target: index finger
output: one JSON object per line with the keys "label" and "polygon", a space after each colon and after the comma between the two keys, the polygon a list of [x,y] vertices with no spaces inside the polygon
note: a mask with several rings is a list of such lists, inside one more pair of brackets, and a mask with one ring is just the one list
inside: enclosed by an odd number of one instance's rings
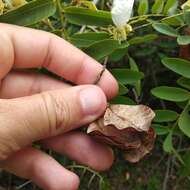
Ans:
{"label": "index finger", "polygon": [[[76,84],[91,84],[95,81],[102,69],[102,65],[66,41],[61,38],[49,33],[42,31],[21,27],[5,24],[0,24],[0,43],[6,45],[4,46],[0,46],[0,56],[2,58],[0,61],[0,70],[4,69],[5,70],[10,70],[11,66],[14,66],[14,68],[34,68],[45,67],[50,71]],[[114,96],[117,92],[117,83],[113,76],[106,70],[103,75],[99,83],[99,85],[104,91],[106,95],[110,98]],[[9,43],[3,43],[3,39],[9,41]],[[3,53],[9,54],[6,56],[1,55]],[[3,51],[3,47],[7,49],[7,51]],[[11,47],[5,47],[8,44]],[[1,78],[1,72],[0,75]]]}

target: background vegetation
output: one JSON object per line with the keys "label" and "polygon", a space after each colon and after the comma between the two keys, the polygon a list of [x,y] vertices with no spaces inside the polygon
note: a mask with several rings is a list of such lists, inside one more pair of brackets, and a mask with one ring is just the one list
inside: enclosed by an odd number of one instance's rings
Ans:
{"label": "background vegetation", "polygon": [[[102,63],[108,58],[107,67],[116,77],[120,85],[120,91],[118,96],[111,101],[112,103],[133,104],[147,104],[156,111],[156,117],[152,126],[156,130],[157,136],[155,147],[151,154],[137,164],[131,164],[124,160],[121,153],[115,149],[116,159],[114,165],[110,171],[103,173],[98,173],[88,168],[79,165],[55,153],[50,153],[62,164],[67,166],[79,174],[81,179],[81,190],[89,189],[100,190],[184,190],[190,189],[190,76],[190,1],[170,0],[143,0],[135,1],[134,12],[128,24],[132,27],[132,31],[126,29],[123,33],[114,26],[111,16],[110,11],[112,4],[112,0],[99,0],[97,7],[90,1],[80,0],[38,0],[25,2],[25,0],[0,0],[0,22],[10,23],[23,26],[27,26],[51,32],[69,41],[79,48]],[[26,184],[25,181],[5,172],[0,172],[0,189],[39,189],[27,180]],[[52,74],[44,70],[43,71],[48,74]]]}

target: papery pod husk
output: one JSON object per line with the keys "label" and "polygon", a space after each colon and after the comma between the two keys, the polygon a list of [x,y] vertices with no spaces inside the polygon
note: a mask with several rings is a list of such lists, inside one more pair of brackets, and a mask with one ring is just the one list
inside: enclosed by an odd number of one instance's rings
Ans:
{"label": "papery pod husk", "polygon": [[88,128],[87,133],[91,135],[99,141],[110,145],[115,146],[124,151],[125,159],[131,162],[137,162],[141,159],[153,149],[155,139],[156,135],[153,128],[150,127],[152,121],[155,116],[154,112],[148,107],[143,105],[127,106],[129,105],[110,105],[106,110],[103,116],[96,121],[90,124]]}

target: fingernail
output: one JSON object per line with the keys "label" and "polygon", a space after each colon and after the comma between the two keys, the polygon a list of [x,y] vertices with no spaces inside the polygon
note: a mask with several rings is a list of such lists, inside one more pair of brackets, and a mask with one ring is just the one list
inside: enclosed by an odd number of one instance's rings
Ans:
{"label": "fingernail", "polygon": [[82,89],[80,92],[80,99],[82,108],[85,115],[96,115],[103,112],[106,107],[106,98],[102,90],[97,87],[87,87],[89,88]]}

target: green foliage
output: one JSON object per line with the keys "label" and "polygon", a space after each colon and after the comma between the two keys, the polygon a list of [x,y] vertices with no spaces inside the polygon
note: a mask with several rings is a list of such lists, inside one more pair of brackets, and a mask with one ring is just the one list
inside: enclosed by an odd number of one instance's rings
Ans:
{"label": "green foliage", "polygon": [[158,37],[158,35],[154,34],[149,34],[142,36],[134,37],[128,40],[128,43],[131,45],[136,45],[144,43],[149,43],[157,39]]}
{"label": "green foliage", "polygon": [[168,134],[170,130],[169,130],[167,126],[165,126],[158,124],[152,124],[152,126],[151,127],[155,129],[153,130],[155,130],[157,135],[164,135]]}
{"label": "green foliage", "polygon": [[107,26],[111,24],[113,24],[111,17],[111,16],[110,12],[103,11],[91,10],[86,8],[78,7],[68,7],[64,9],[65,16],[67,20],[68,21],[73,24],[80,25],[84,25],[101,26]]}
{"label": "green foliage", "polygon": [[119,84],[119,90],[118,94],[120,95],[124,95],[128,93],[129,92],[128,88],[124,85],[120,83]]}
{"label": "green foliage", "polygon": [[190,137],[190,107],[188,104],[187,106],[184,110],[180,116],[179,121],[179,127],[183,133],[189,137]]}
{"label": "green foliage", "polygon": [[157,14],[161,13],[163,11],[164,5],[164,0],[155,0],[155,1],[152,7],[152,13]]}
{"label": "green foliage", "polygon": [[164,110],[155,110],[155,113],[156,115],[154,119],[154,122],[160,122],[158,123],[163,122],[170,122],[175,121],[178,117],[178,113],[175,113],[177,112],[170,110],[166,110],[166,109]]}
{"label": "green foliage", "polygon": [[114,98],[109,102],[112,104],[123,104],[126,105],[124,104],[129,105],[135,105],[136,103],[131,99],[127,97],[123,96],[118,96]]}
{"label": "green foliage", "polygon": [[2,22],[19,25],[25,26],[27,25],[31,25],[40,21],[43,19],[48,17],[54,14],[56,10],[55,4],[53,0],[45,0],[47,1],[41,0],[34,0],[36,1],[32,1],[22,6],[4,14],[0,16],[0,22]]}
{"label": "green foliage", "polygon": [[179,175],[185,177],[186,177],[190,175],[190,152],[188,149],[187,151],[183,157],[183,159],[185,163],[185,165],[182,165],[179,171]]}
{"label": "green foliage", "polygon": [[164,151],[168,153],[172,153],[172,152],[174,148],[173,147],[172,136],[172,132],[170,132],[167,136],[165,140],[164,139],[163,147]]}
{"label": "green foliage", "polygon": [[168,25],[164,23],[157,23],[153,24],[153,27],[154,29],[162,34],[173,37],[177,37],[179,35],[177,31],[175,29]]}
{"label": "green foliage", "polygon": [[120,43],[116,40],[111,39],[107,39],[105,40],[99,41],[94,43],[85,50],[86,53],[92,57],[98,60],[99,60],[109,55],[115,50],[121,47]]}
{"label": "green foliage", "polygon": [[177,82],[179,85],[189,90],[190,90],[190,79],[188,78],[186,78],[182,77],[178,79]]}
{"label": "green foliage", "polygon": [[178,4],[178,0],[167,0],[165,5],[163,13],[164,12],[166,14],[172,14],[175,10],[176,9]]}
{"label": "green foliage", "polygon": [[157,87],[153,89],[151,90],[153,91],[151,91],[153,95],[161,99],[171,101],[178,102],[182,102],[188,100],[190,98],[190,94],[187,90],[180,88],[175,87],[161,86],[162,87]]}
{"label": "green foliage", "polygon": [[149,3],[148,0],[141,0],[139,4],[138,10],[138,14],[141,15],[145,15],[148,11],[149,7]]}
{"label": "green foliage", "polygon": [[177,41],[179,45],[186,45],[190,44],[190,36],[184,35],[180,35],[179,37],[178,35]]}
{"label": "green foliage", "polygon": [[165,58],[161,60],[163,61],[162,62],[164,65],[165,66],[171,70],[187,78],[190,78],[190,63],[189,61],[177,58]]}
{"label": "green foliage", "polygon": [[105,39],[109,39],[109,34],[105,32],[93,33],[95,32],[87,32],[83,33],[77,33],[73,35],[69,38],[70,42],[74,44],[76,46],[80,48],[85,48],[90,46],[98,41],[105,40]]}
{"label": "green foliage", "polygon": [[112,73],[121,84],[133,84],[143,78],[144,74],[143,76],[143,73],[136,71],[135,71],[128,69],[114,69],[113,68]]}

